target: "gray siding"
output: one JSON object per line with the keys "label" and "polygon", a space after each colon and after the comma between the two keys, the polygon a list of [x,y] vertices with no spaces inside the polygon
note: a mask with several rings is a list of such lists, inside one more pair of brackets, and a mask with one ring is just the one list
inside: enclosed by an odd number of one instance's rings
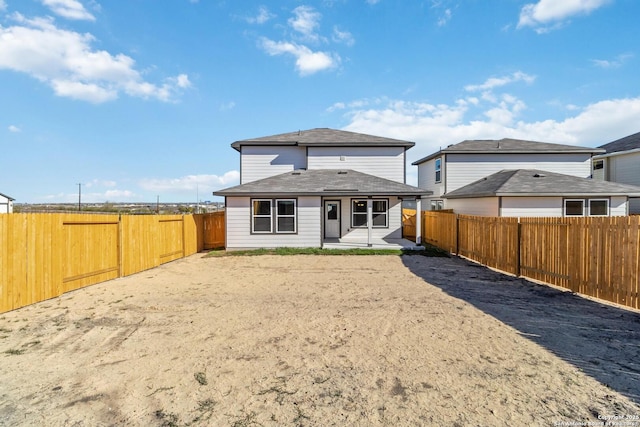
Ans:
{"label": "gray siding", "polygon": [[[377,239],[381,239],[388,238],[397,239],[402,237],[402,211],[401,200],[396,197],[379,197],[382,199],[388,199],[389,203],[389,209],[388,228],[372,228],[372,238]],[[366,242],[368,237],[368,228],[351,228],[351,202],[355,197],[348,198],[340,198],[341,202],[341,237],[348,240],[358,240]]]}
{"label": "gray siding", "polygon": [[640,152],[626,154],[613,156],[608,159],[609,161],[607,165],[609,169],[607,174],[610,181],[640,186]]}
{"label": "gray siding", "polygon": [[308,153],[307,164],[308,169],[352,169],[360,172],[377,176],[398,182],[404,183],[405,179],[405,170],[404,147],[308,147]]}
{"label": "gray siding", "polygon": [[243,146],[241,156],[241,184],[243,184],[272,176],[307,167],[306,160],[306,150],[304,147],[290,146]]}
{"label": "gray siding", "polygon": [[291,247],[321,247],[321,228],[322,210],[319,196],[297,198],[297,234],[251,234],[251,210],[249,197],[227,197],[226,204],[227,249],[260,248]]}
{"label": "gray siding", "polygon": [[[435,199],[439,199],[444,192],[446,175],[444,156],[442,156],[441,177],[441,181],[436,184],[435,177],[435,158],[418,165],[418,187],[432,191],[433,195],[428,197]],[[423,206],[423,210],[427,210],[428,207]]]}
{"label": "gray siding", "polygon": [[505,169],[536,169],[587,178],[591,176],[591,158],[589,154],[493,154],[489,155],[481,154],[447,154],[446,177],[446,190],[449,192],[476,181],[482,178]]}
{"label": "gray siding", "polygon": [[562,197],[502,197],[501,206],[501,216],[506,217],[561,217],[563,214],[563,201]]}
{"label": "gray siding", "polygon": [[485,197],[481,198],[452,199],[446,201],[446,209],[454,209],[454,212],[460,214],[484,216],[492,216],[494,217],[499,216],[499,197]]}

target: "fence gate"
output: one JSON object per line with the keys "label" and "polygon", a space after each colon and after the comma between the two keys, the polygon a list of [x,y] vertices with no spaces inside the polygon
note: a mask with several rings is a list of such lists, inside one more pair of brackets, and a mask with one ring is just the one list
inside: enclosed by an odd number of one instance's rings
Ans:
{"label": "fence gate", "polygon": [[203,218],[204,238],[204,249],[208,249],[223,248],[225,245],[225,212],[221,211],[208,214],[204,214]]}

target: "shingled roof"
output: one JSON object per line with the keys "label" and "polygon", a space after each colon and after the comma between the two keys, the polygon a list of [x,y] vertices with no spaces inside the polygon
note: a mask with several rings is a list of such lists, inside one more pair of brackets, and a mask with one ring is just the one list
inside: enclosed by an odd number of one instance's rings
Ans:
{"label": "shingled roof", "polygon": [[415,145],[415,142],[406,141],[383,137],[326,128],[315,128],[317,129],[303,130],[270,136],[235,141],[230,145],[239,152],[242,145],[286,145],[309,146],[400,146],[409,148]]}
{"label": "shingled roof", "polygon": [[503,170],[481,179],[443,195],[444,198],[454,199],[459,198],[491,197],[500,196],[587,196],[604,197],[617,195],[635,197],[640,197],[640,187],[612,182],[596,180],[551,172],[532,169],[517,169],[515,170]]}
{"label": "shingled roof", "polygon": [[316,169],[318,170],[297,170],[217,191],[213,195],[222,196],[242,196],[267,197],[288,195],[293,196],[323,195],[348,196],[360,195],[365,196],[412,196],[431,195],[431,191],[423,189],[352,170]]}
{"label": "shingled roof", "polygon": [[412,165],[418,165],[431,159],[447,153],[466,154],[482,154],[515,153],[527,154],[536,153],[545,153],[549,154],[572,153],[600,154],[605,152],[600,148],[592,148],[560,144],[513,139],[505,138],[498,140],[466,140],[454,145],[451,145],[428,156],[413,162]]}
{"label": "shingled roof", "polygon": [[605,150],[607,154],[624,151],[628,151],[633,150],[640,149],[640,131],[638,133],[619,139],[603,145],[599,147]]}

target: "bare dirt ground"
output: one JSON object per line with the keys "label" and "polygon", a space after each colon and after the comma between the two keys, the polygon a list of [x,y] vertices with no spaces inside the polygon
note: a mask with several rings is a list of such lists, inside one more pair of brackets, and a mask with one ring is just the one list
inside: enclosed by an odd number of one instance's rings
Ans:
{"label": "bare dirt ground", "polygon": [[461,259],[414,256],[274,256],[207,258],[197,255],[130,277],[93,286],[0,316],[0,425],[95,426],[107,425],[148,426],[341,426],[346,425],[553,426],[565,422],[603,423],[607,417],[617,417],[618,425],[640,425],[640,315],[543,286],[499,274]]}

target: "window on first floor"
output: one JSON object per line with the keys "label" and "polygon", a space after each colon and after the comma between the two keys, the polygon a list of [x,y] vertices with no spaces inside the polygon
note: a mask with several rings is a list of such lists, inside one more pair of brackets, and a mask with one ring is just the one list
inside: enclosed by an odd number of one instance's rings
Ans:
{"label": "window on first floor", "polygon": [[295,199],[252,199],[251,204],[251,233],[264,233],[266,234],[275,232],[278,233],[296,233],[296,218],[297,212]]}
{"label": "window on first floor", "polygon": [[[372,199],[372,228],[388,228],[388,200],[384,199]],[[368,201],[366,198],[361,200],[352,200],[352,207],[351,211],[352,221],[352,227],[367,227],[368,225],[367,205]]]}
{"label": "window on first floor", "polygon": [[609,216],[609,199],[564,199],[564,216]]}
{"label": "window on first floor", "polygon": [[595,170],[599,170],[604,168],[604,160],[594,160],[593,163],[593,169]]}
{"label": "window on first floor", "polygon": [[442,210],[443,208],[443,200],[431,200],[430,203],[430,210]]}
{"label": "window on first floor", "polygon": [[589,199],[589,216],[609,216],[609,199]]}

